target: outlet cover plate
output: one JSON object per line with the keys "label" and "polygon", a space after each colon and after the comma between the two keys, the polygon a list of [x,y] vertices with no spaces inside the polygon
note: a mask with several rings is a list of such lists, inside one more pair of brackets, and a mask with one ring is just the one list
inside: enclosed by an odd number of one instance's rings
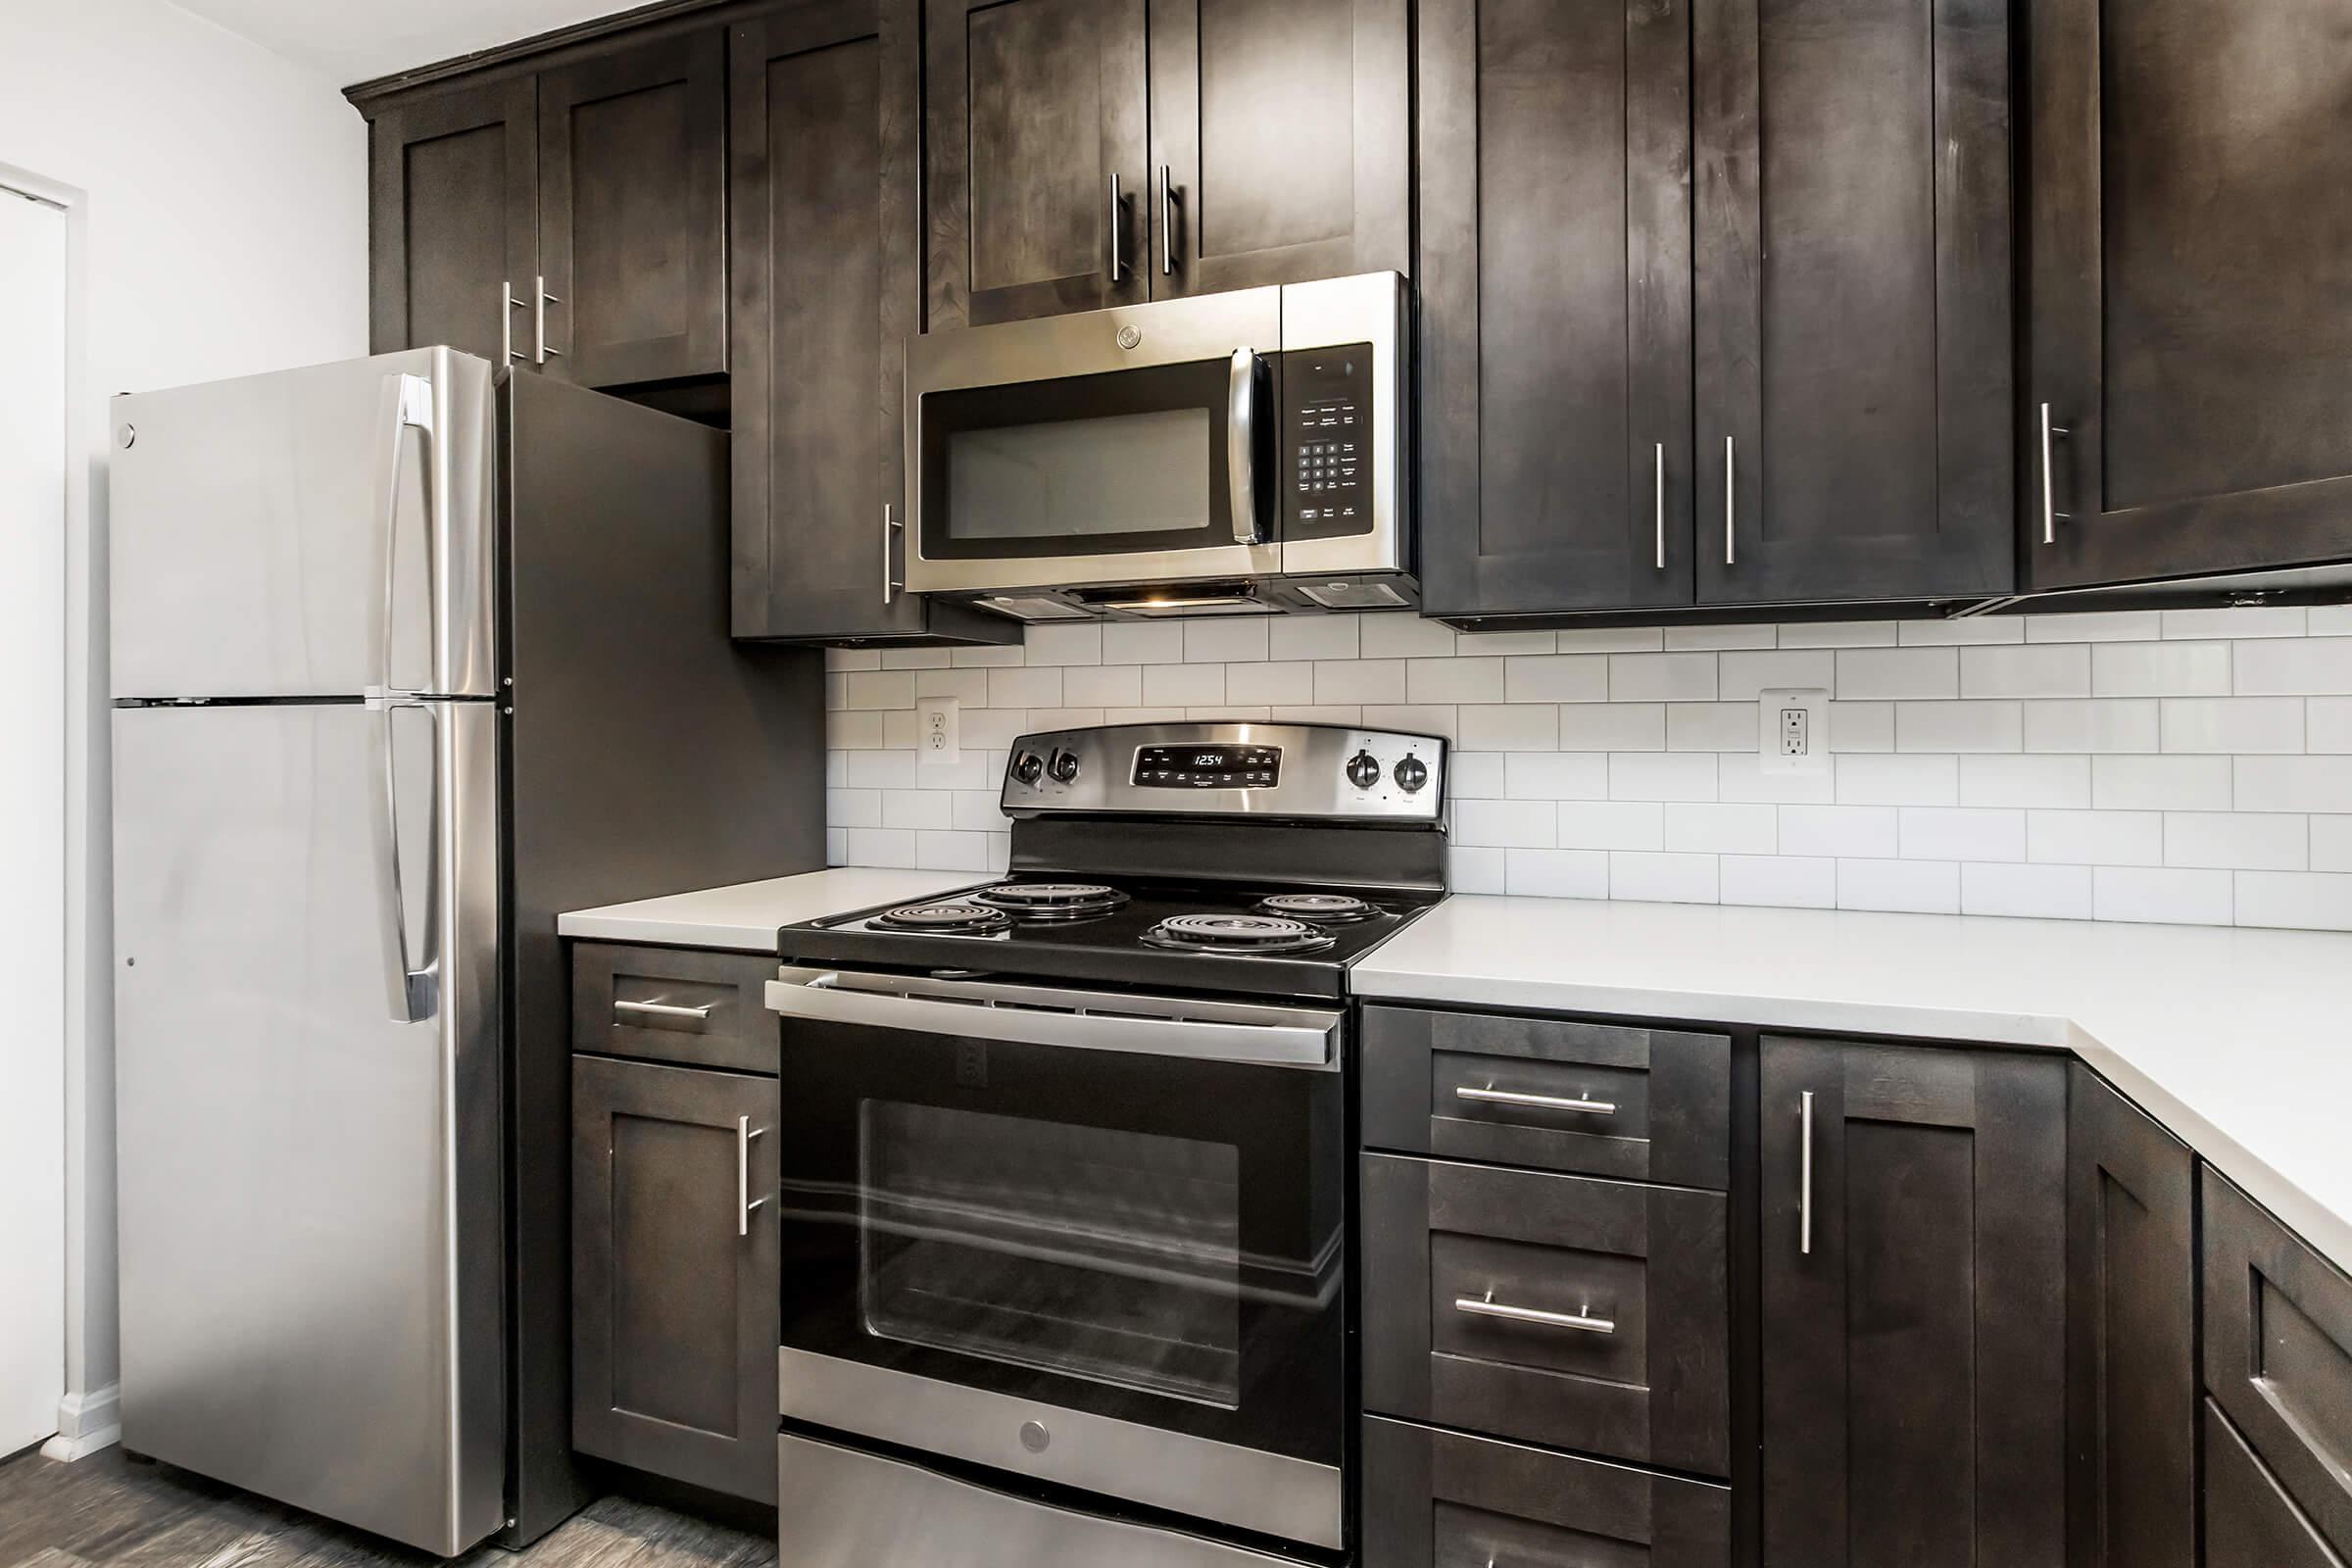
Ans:
{"label": "outlet cover plate", "polygon": [[1759,694],[1759,744],[1760,771],[1767,776],[1825,775],[1830,771],[1829,731],[1829,691],[1822,689],[1767,689]]}
{"label": "outlet cover plate", "polygon": [[959,699],[950,696],[918,697],[916,704],[918,764],[925,766],[947,766],[960,762]]}

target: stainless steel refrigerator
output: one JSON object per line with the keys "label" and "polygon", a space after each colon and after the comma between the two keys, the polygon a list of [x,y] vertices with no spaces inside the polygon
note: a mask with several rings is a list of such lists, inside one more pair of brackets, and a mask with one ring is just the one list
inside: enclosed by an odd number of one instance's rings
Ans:
{"label": "stainless steel refrigerator", "polygon": [[545,1532],[589,1495],[568,1447],[568,980],[554,916],[564,908],[806,869],[821,863],[821,676],[815,656],[729,642],[726,435],[687,420],[438,348],[116,399],[110,487],[118,1117],[123,1444],[128,1447],[444,1556],[497,1534],[515,1544]]}

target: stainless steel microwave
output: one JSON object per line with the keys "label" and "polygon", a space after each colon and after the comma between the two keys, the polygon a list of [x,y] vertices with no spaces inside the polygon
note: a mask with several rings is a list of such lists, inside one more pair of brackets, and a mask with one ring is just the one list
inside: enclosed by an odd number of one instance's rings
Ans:
{"label": "stainless steel microwave", "polygon": [[1408,480],[1409,301],[1403,277],[1388,272],[1186,298],[915,336],[906,344],[908,488],[905,587],[958,598],[1026,621],[1393,608],[1416,604]]}

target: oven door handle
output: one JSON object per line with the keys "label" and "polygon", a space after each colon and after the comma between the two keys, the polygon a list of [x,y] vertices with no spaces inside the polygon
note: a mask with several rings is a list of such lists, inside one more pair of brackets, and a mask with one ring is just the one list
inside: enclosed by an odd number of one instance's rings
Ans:
{"label": "oven door handle", "polygon": [[928,977],[786,968],[765,989],[766,1006],[784,1017],[941,1036],[1269,1066],[1337,1070],[1343,1013],[1330,1010],[1086,992],[1048,987],[939,980]]}

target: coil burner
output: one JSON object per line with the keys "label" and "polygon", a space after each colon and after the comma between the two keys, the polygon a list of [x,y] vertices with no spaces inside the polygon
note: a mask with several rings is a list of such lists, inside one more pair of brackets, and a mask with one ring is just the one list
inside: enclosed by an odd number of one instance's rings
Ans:
{"label": "coil burner", "polygon": [[1087,918],[1111,912],[1130,902],[1129,895],[1102,884],[1070,882],[1003,883],[975,894],[976,900],[1028,920],[1066,920]]}
{"label": "coil burner", "polygon": [[951,935],[981,935],[1005,930],[1012,924],[1011,917],[1002,909],[966,900],[946,903],[899,906],[873,918],[873,924],[894,929]]}
{"label": "coil burner", "polygon": [[1271,955],[1305,953],[1332,945],[1332,936],[1301,920],[1247,913],[1187,913],[1162,920],[1141,939],[1153,946],[1204,953]]}
{"label": "coil burner", "polygon": [[1255,906],[1259,913],[1324,925],[1346,924],[1372,918],[1381,912],[1375,906],[1360,898],[1337,893],[1306,892],[1272,895],[1262,900]]}

